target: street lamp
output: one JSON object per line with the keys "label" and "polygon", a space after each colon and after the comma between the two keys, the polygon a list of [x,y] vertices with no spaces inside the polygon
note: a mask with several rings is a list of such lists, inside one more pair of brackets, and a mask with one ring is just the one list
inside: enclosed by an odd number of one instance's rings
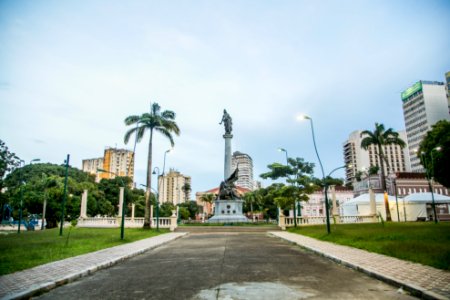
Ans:
{"label": "street lamp", "polygon": [[65,161],[65,174],[64,189],[62,206],[61,210],[60,231],[60,235],[61,237],[63,233],[64,217],[65,204],[67,197],[67,190],[68,172],[69,162],[70,158],[70,154],[67,154],[67,157]]}
{"label": "street lamp", "polygon": [[[302,115],[298,117],[298,120],[309,120],[310,122],[311,129],[313,141],[314,148],[320,165],[321,170],[324,183],[325,183],[326,177],[325,179],[325,174],[322,163],[319,156],[316,144],[314,131],[313,122],[312,118],[306,115]],[[325,197],[326,215],[327,231],[328,235],[330,233],[329,206],[327,194],[325,191]]]}
{"label": "street lamp", "polygon": [[108,173],[116,176],[120,181],[124,189],[123,201],[122,206],[122,210],[121,229],[121,238],[123,241],[124,237],[124,229],[125,215],[126,209],[125,211],[126,203],[125,190],[125,185],[123,179],[117,174],[113,172],[108,171],[100,168],[98,168],[97,171],[100,172]]}
{"label": "street lamp", "polygon": [[[434,221],[437,225],[438,220],[437,219],[437,214],[435,204],[434,194],[433,187],[431,182],[432,178],[431,175],[431,171],[429,167],[429,165],[426,160],[425,153],[426,152],[420,152],[424,165],[425,168],[427,181],[428,183],[432,198],[432,206],[434,217]],[[432,153],[432,152],[434,149],[430,152]]]}
{"label": "street lamp", "polygon": [[20,189],[20,201],[19,214],[18,233],[19,234],[20,234],[20,230],[22,218],[23,202],[23,167],[25,166],[25,162],[24,160],[20,160],[20,164],[21,166],[19,179]]}
{"label": "street lamp", "polygon": [[[166,195],[165,186],[165,182],[164,178],[165,174],[165,168],[166,156],[169,152],[173,151],[173,148],[169,148],[171,149],[166,150],[164,154],[163,168],[161,176],[162,174],[163,178],[163,195]],[[158,193],[159,191],[159,186],[158,188]],[[159,193],[158,196],[159,198]]]}
{"label": "street lamp", "polygon": [[[157,175],[157,184],[156,209],[156,228],[158,232],[159,230],[159,195],[160,177],[160,171],[158,167],[155,167],[153,170],[152,174]],[[156,171],[157,169],[157,173]]]}

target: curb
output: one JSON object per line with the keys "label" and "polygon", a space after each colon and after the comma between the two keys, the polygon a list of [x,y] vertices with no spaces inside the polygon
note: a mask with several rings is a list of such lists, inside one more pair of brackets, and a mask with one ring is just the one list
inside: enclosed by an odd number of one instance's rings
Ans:
{"label": "curb", "polygon": [[[345,261],[330,254],[323,252],[312,247],[301,244],[295,241],[291,240],[286,237],[279,236],[272,232],[268,232],[268,235],[290,242],[296,245],[306,249],[319,255],[329,259],[337,263],[350,268],[358,271],[389,284],[395,286],[402,287],[413,295],[422,299],[433,300],[448,300],[449,298],[415,285],[408,283],[403,282],[397,279],[369,269],[360,266],[351,262]],[[328,242],[320,241],[326,243]]]}
{"label": "curb", "polygon": [[[188,233],[180,232],[175,236],[170,239],[162,241],[158,244],[156,244],[140,249],[131,252],[112,259],[107,261],[101,262],[94,265],[88,267],[80,271],[68,274],[60,279],[46,282],[29,286],[26,290],[10,294],[6,294],[0,298],[1,300],[12,299],[28,299],[32,296],[38,295],[65,284],[70,283],[84,277],[91,275],[97,271],[113,266],[127,259],[131,258],[158,247],[173,241],[179,238],[186,236]],[[116,247],[121,247],[125,245],[116,246]],[[106,250],[103,249],[97,252]],[[94,252],[87,254],[93,254]]]}

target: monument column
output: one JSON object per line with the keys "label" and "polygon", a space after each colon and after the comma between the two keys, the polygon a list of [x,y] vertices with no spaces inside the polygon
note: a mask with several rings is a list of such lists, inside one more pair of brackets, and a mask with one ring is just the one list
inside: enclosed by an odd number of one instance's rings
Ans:
{"label": "monument column", "polygon": [[228,133],[226,133],[222,136],[225,140],[225,148],[224,167],[224,180],[226,180],[231,174],[231,153],[232,151],[231,146],[231,142],[233,135]]}

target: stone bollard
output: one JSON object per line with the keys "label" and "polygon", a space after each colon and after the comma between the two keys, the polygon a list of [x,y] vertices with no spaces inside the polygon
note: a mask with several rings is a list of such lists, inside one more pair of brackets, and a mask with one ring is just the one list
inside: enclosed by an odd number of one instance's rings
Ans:
{"label": "stone bollard", "polygon": [[280,212],[279,219],[279,226],[281,229],[282,230],[286,230],[285,220],[285,216],[281,213]]}

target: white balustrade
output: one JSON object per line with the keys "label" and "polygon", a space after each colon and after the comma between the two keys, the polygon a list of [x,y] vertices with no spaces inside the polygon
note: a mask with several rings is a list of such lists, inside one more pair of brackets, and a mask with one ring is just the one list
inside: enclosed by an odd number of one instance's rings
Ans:
{"label": "white balustrade", "polygon": [[[337,216],[334,218],[339,218],[341,223],[370,223],[379,222],[378,218],[368,215],[366,216]],[[326,216],[303,216],[301,217],[297,217],[297,225],[300,226],[313,225],[317,225],[326,224]],[[293,217],[284,217],[284,227],[292,227],[295,225]],[[330,217],[330,223],[334,223],[333,217]],[[336,219],[336,222],[340,221]]]}

